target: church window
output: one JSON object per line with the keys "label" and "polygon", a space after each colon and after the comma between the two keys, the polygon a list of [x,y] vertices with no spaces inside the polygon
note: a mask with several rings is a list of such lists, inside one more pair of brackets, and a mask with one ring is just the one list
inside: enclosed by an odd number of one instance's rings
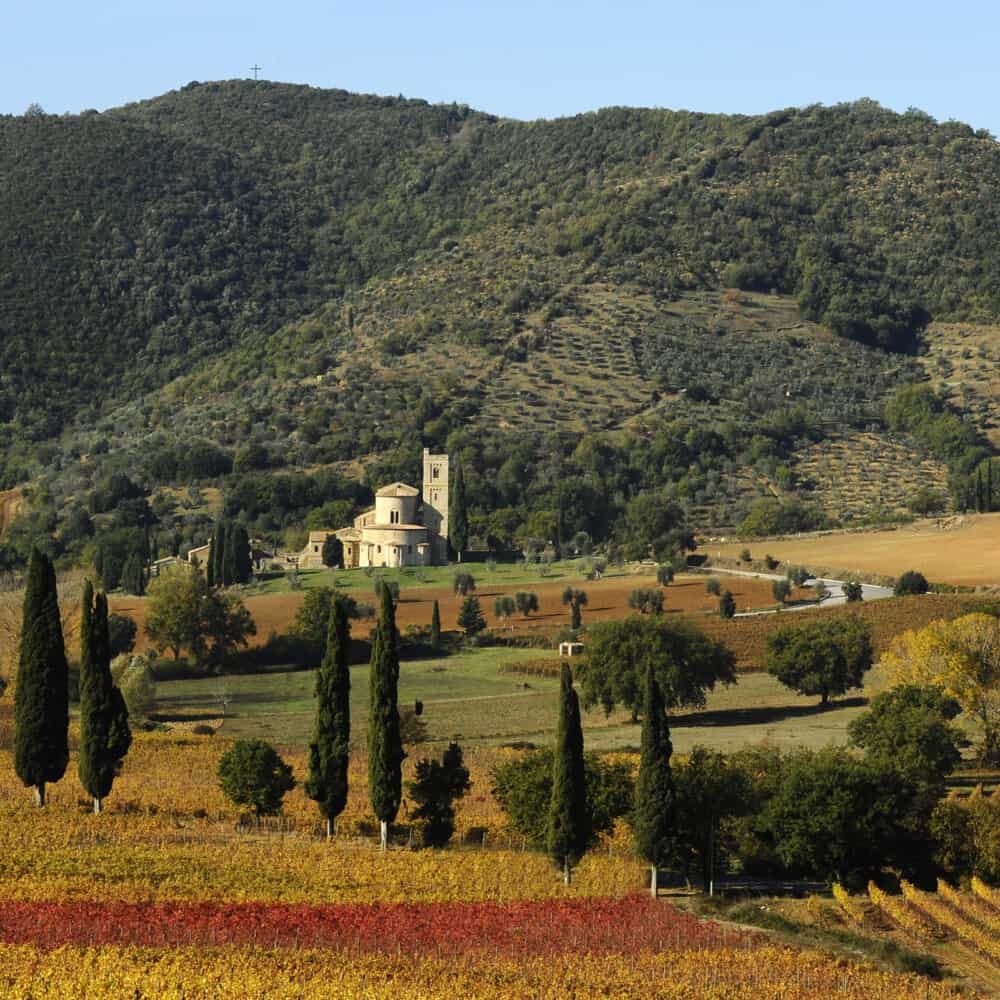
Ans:
{"label": "church window", "polygon": [[432,466],[432,479],[439,479],[439,466]]}
{"label": "church window", "polygon": [[319,551],[319,547],[318,545],[314,545],[314,553],[318,553]]}

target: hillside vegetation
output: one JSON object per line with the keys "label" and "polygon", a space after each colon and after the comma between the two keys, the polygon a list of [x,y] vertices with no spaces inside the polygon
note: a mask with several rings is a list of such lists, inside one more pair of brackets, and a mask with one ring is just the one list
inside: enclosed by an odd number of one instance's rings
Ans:
{"label": "hillside vegetation", "polygon": [[[198,84],[110,112],[0,119],[0,487],[41,479],[23,535],[52,534],[115,472],[126,471],[152,499],[159,487],[222,486],[227,510],[270,534],[301,524],[309,510],[329,501],[364,502],[350,479],[414,478],[421,447],[447,448],[467,465],[474,534],[508,546],[530,538],[565,541],[577,532],[662,555],[676,527],[736,528],[760,496],[789,506],[798,527],[889,517],[924,483],[945,503],[968,502],[968,476],[988,453],[990,372],[965,391],[950,334],[1000,317],[1000,255],[995,242],[1000,149],[990,135],[914,112],[899,116],[869,101],[746,117],[616,108],[556,121],[514,122],[459,107],[254,81]],[[941,408],[979,421],[945,442],[906,423],[888,440],[883,412],[893,394],[931,375],[941,390]],[[194,494],[185,505],[159,504],[160,548],[203,542],[208,518]],[[337,472],[262,514],[275,476],[326,467]],[[634,530],[645,495],[676,511],[648,537]],[[889,469],[872,485],[864,474],[874,454]],[[60,549],[74,559],[90,536],[85,530]],[[989,343],[974,356],[996,369]]]}

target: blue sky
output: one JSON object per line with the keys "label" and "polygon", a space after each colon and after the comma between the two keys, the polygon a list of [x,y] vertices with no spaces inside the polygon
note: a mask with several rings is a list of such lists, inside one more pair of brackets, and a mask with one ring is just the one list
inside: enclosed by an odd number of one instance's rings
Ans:
{"label": "blue sky", "polygon": [[1000,5],[981,1],[952,3],[801,0],[714,0],[527,3],[387,2],[273,2],[108,0],[19,3],[10,2],[3,18],[0,70],[0,113],[20,114],[34,101],[51,114],[112,106],[157,95],[190,82],[246,76],[255,61],[268,79],[464,103],[497,114],[525,119],[565,115],[611,105],[654,106],[716,112],[760,112],[788,106],[870,97],[899,111],[914,105],[941,119],[956,118],[999,134]]}

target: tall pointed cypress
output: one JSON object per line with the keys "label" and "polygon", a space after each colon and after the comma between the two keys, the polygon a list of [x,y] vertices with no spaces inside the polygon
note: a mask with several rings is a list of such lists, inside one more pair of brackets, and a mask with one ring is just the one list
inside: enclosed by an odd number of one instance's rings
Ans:
{"label": "tall pointed cypress", "polygon": [[992,459],[987,459],[986,465],[987,467],[986,492],[986,512],[993,512],[993,477],[992,472],[993,464]]}
{"label": "tall pointed cypress", "polygon": [[441,636],[441,628],[439,604],[436,598],[433,603],[432,615],[430,629],[430,640],[432,647],[436,649],[440,646]]}
{"label": "tall pointed cypress", "polygon": [[207,585],[210,589],[215,587],[215,568],[217,544],[215,531],[209,541],[209,551],[206,560],[205,568]]}
{"label": "tall pointed cypress", "polygon": [[396,817],[402,798],[402,762],[405,756],[402,747],[398,706],[398,686],[399,666],[394,604],[390,588],[383,585],[380,589],[380,609],[379,620],[373,633],[370,668],[368,749],[369,791],[373,811],[380,822],[382,850],[386,850],[389,825]]}
{"label": "tall pointed cypress", "polygon": [[463,551],[468,547],[468,519],[466,495],[463,467],[459,461],[456,468],[450,503],[449,535],[451,544],[457,554],[460,563]]}
{"label": "tall pointed cypress", "polygon": [[[227,524],[225,543],[223,577],[225,586],[229,586],[240,583],[240,560],[239,553],[241,525],[235,522]],[[245,529],[243,533],[245,538]]]}
{"label": "tall pointed cypress", "polygon": [[100,814],[102,800],[108,795],[132,742],[127,710],[122,694],[113,682],[110,665],[111,659],[107,597],[99,592],[94,599],[92,586],[88,580],[84,591],[81,630],[80,705],[80,742],[78,773],[82,784],[93,800],[94,814]]}
{"label": "tall pointed cypress", "polygon": [[330,616],[325,654],[316,679],[317,710],[308,758],[309,773],[305,786],[306,794],[318,803],[320,811],[326,820],[327,839],[331,837],[333,820],[342,812],[347,803],[350,726],[350,675],[348,659],[350,643],[350,626],[346,604],[335,596]]}
{"label": "tall pointed cypress", "polygon": [[211,556],[214,563],[214,582],[216,587],[228,587],[231,581],[225,576],[228,568],[229,544],[229,522],[224,518],[219,518],[219,522],[215,529],[215,537],[212,542]]}
{"label": "tall pointed cypress", "polygon": [[582,726],[578,696],[573,687],[572,675],[568,664],[564,662],[561,669],[559,711],[547,836],[548,851],[553,860],[562,869],[566,885],[570,885],[572,869],[584,854],[590,841],[592,828],[586,793]]}
{"label": "tall pointed cypress", "polygon": [[25,586],[17,681],[14,702],[15,716],[15,771],[26,787],[34,787],[37,805],[45,806],[45,784],[61,780],[69,760],[68,741],[69,703],[68,670],[58,604],[55,572],[50,560],[35,546],[30,555]]}
{"label": "tall pointed cypress", "polygon": [[670,764],[672,749],[663,698],[651,665],[646,672],[640,766],[635,792],[635,805],[633,817],[633,828],[637,852],[651,865],[651,893],[655,897],[657,893],[657,869],[668,864],[672,852],[675,806],[675,793]]}
{"label": "tall pointed cypress", "polygon": [[244,584],[249,582],[252,572],[252,560],[249,535],[245,526],[241,523],[235,521],[230,530],[230,544],[233,575],[232,583]]}
{"label": "tall pointed cypress", "polygon": [[229,583],[226,578],[228,525],[225,519],[220,518],[215,533],[210,554],[213,561],[213,581],[215,586],[225,586]]}

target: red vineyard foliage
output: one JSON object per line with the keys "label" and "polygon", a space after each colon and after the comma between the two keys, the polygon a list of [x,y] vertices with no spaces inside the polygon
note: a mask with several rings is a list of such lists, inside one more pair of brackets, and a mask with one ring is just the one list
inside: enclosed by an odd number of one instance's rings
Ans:
{"label": "red vineyard foliage", "polygon": [[387,953],[445,957],[477,952],[508,956],[575,953],[607,954],[628,953],[641,949],[675,952],[724,948],[751,948],[763,943],[756,936],[723,928],[642,896],[615,898],[526,901],[509,903],[341,904],[322,905],[242,903],[4,902],[0,910],[0,941],[7,944],[28,944],[48,950],[67,945],[103,946],[124,945],[154,947],[252,945],[259,948],[328,948],[352,954]]}

